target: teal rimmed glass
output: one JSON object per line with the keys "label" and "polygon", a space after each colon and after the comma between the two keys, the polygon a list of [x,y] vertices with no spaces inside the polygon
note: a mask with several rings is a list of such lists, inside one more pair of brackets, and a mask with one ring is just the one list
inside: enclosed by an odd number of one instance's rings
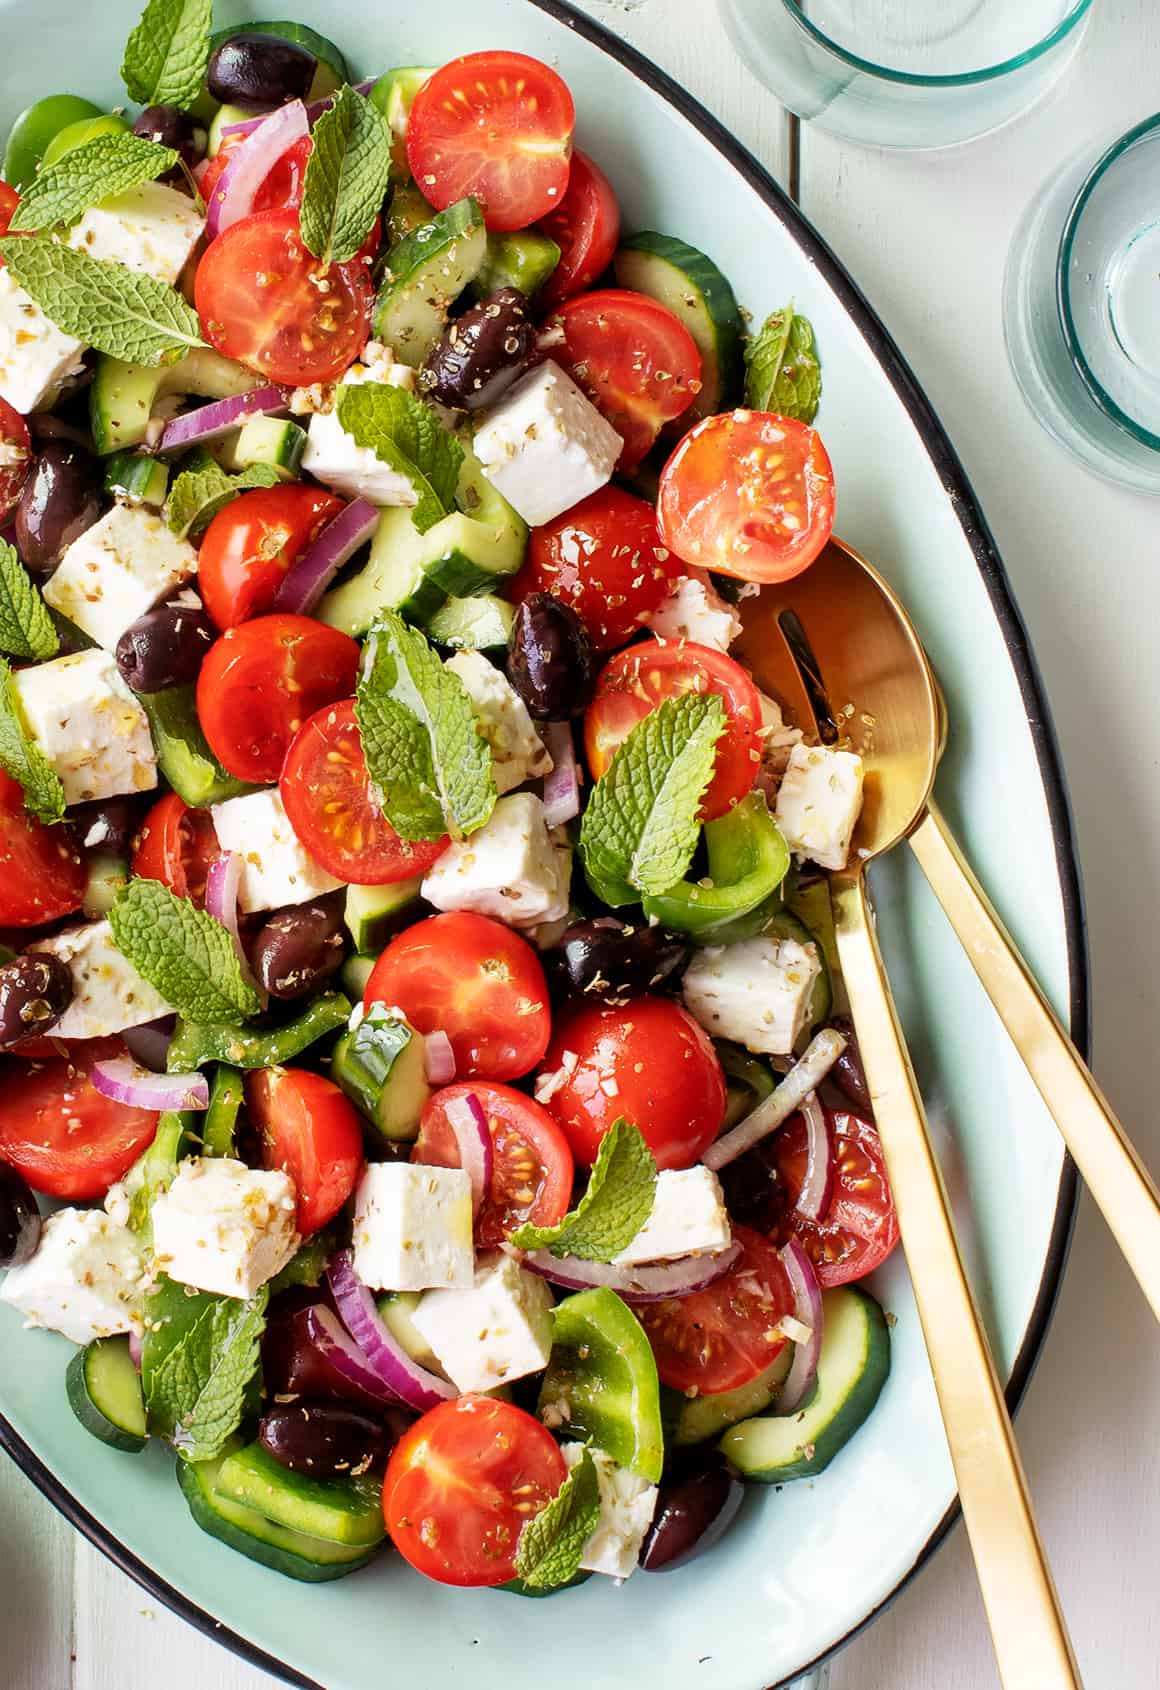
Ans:
{"label": "teal rimmed glass", "polygon": [[993,131],[1031,106],[1062,74],[1080,40],[1094,0],[921,0],[718,0],[725,26],[743,59],[789,109],[816,126],[855,141],[896,148],[940,148]]}

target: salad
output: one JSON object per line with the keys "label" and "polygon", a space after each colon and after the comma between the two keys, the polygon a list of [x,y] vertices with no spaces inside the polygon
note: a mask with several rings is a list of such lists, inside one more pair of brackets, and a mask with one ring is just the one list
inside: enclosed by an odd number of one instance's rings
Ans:
{"label": "salad", "polygon": [[898,1241],[891,1196],[836,961],[826,872],[844,868],[862,799],[862,759],[844,744],[811,744],[754,681],[746,600],[808,567],[830,537],[835,502],[829,460],[813,424],[822,382],[811,324],[786,303],[756,328],[712,259],[669,232],[623,230],[614,184],[574,142],[572,95],[554,69],[506,47],[354,83],[340,47],[292,21],[213,29],[204,0],[149,0],[121,65],[135,120],[65,93],[38,99],[11,129],[0,187],[0,1187],[0,1302],[75,1345],[61,1382],[83,1431],[126,1454],[167,1442],[193,1521],[236,1551],[304,1581],[348,1575],[390,1547],[429,1579],[534,1594],[681,1565],[728,1528],[746,1484],[819,1475],[874,1408],[889,1370],[889,1320],[861,1282]]}

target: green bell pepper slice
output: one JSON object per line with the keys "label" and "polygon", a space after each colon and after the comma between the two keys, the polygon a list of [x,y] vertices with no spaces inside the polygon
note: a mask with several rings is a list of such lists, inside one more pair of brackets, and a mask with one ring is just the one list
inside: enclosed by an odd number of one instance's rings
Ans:
{"label": "green bell pepper slice", "polygon": [[659,1385],[655,1359],[645,1331],[626,1303],[609,1288],[599,1287],[579,1292],[559,1302],[553,1312],[553,1347],[539,1397],[538,1414],[547,1425],[563,1428],[578,1440],[588,1438],[615,1461],[655,1484],[660,1480],[664,1454]]}
{"label": "green bell pepper slice", "polygon": [[102,109],[91,101],[69,94],[57,94],[40,99],[23,111],[16,119],[9,134],[4,156],[4,179],[21,192],[30,184],[50,145],[61,131],[81,120],[104,116]]}
{"label": "green bell pepper slice", "polygon": [[211,1081],[209,1105],[203,1118],[203,1154],[212,1157],[235,1157],[237,1153],[237,1138],[238,1118],[244,1099],[243,1074],[236,1068],[221,1064],[216,1067]]}
{"label": "green bell pepper slice", "polygon": [[738,1045],[715,1039],[714,1044],[727,1084],[727,1102],[723,1130],[727,1130],[752,1111],[776,1089],[774,1077],[768,1065]]}
{"label": "green bell pepper slice", "polygon": [[704,883],[682,880],[661,895],[646,896],[642,901],[646,915],[671,929],[692,935],[702,942],[721,942],[722,930],[749,915],[777,892],[790,866],[790,851],[760,792],[752,792],[725,815],[706,824],[704,831],[710,874]]}
{"label": "green bell pepper slice", "polygon": [[252,1070],[284,1065],[321,1038],[345,1025],[354,1007],[344,994],[331,992],[320,995],[298,1017],[279,1028],[257,1029],[232,1024],[202,1025],[181,1021],[169,1049],[168,1066],[169,1072],[188,1072],[209,1062],[227,1063],[237,1069]]}

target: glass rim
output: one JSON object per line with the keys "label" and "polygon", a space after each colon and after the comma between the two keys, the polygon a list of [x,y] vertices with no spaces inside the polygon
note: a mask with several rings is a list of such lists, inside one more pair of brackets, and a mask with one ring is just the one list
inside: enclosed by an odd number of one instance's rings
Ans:
{"label": "glass rim", "polygon": [[1094,0],[1076,0],[1072,9],[1051,32],[1020,53],[993,65],[966,72],[932,75],[903,71],[864,58],[837,43],[806,16],[797,0],[781,0],[781,4],[794,23],[818,45],[834,55],[851,68],[882,81],[920,88],[934,89],[971,86],[995,80],[1032,63],[1058,45],[1090,11]]}
{"label": "glass rim", "polygon": [[1104,177],[1126,153],[1140,141],[1160,131],[1160,112],[1139,122],[1109,146],[1095,162],[1080,187],[1069,209],[1060,240],[1056,266],[1056,297],[1061,326],[1070,356],[1087,390],[1100,409],[1141,444],[1160,451],[1160,437],[1129,415],[1107,391],[1093,370],[1081,345],[1072,311],[1068,278],[1079,225],[1085,210]]}

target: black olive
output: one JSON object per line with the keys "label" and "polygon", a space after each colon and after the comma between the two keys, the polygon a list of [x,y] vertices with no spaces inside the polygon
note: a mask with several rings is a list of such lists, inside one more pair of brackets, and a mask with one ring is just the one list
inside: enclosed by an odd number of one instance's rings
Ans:
{"label": "black olive", "polygon": [[872,1102],[862,1062],[857,1034],[852,1021],[847,1017],[835,1017],[831,1023],[835,1031],[843,1035],[847,1041],[846,1047],[830,1071],[830,1078],[854,1105],[872,1119]]}
{"label": "black olive", "polygon": [[517,607],[509,649],[508,672],[510,680],[523,699],[531,716],[541,720],[560,720],[583,711],[590,697],[594,674],[594,653],[586,626],[571,606],[545,592],[528,594]]}
{"label": "black olive", "polygon": [[327,899],[288,908],[271,915],[261,927],[250,949],[250,960],[260,983],[271,996],[280,999],[294,999],[314,991],[342,965],[345,949],[345,934],[341,902]]}
{"label": "black olive", "polygon": [[543,961],[551,980],[564,992],[599,998],[622,996],[630,992],[656,989],[688,959],[689,941],[659,926],[650,926],[646,921],[626,922],[610,915],[581,921],[567,929],[557,946],[544,953]]}
{"label": "black olive", "polygon": [[701,1448],[679,1457],[661,1478],[655,1513],[639,1553],[639,1565],[648,1572],[674,1569],[713,1545],[730,1525],[742,1502],[743,1485],[737,1472],[718,1450]]}
{"label": "black olive", "polygon": [[534,349],[536,329],[528,314],[528,301],[518,289],[506,286],[473,306],[452,321],[425,362],[419,377],[421,390],[448,407],[475,410],[493,404],[525,367]]}
{"label": "black olive", "polygon": [[73,995],[72,975],[66,964],[57,957],[47,953],[28,952],[0,966],[0,1048],[7,1048],[25,1037],[48,1031],[70,1005]]}
{"label": "black olive", "polygon": [[127,858],[132,854],[134,840],[143,818],[144,806],[141,797],[125,796],[91,801],[71,807],[67,815],[77,843],[85,849],[113,856]]}
{"label": "black olive", "polygon": [[212,96],[222,103],[253,111],[269,110],[305,96],[309,91],[317,66],[317,58],[300,45],[267,34],[242,32],[227,39],[211,55],[207,72],[207,85]]}
{"label": "black olive", "polygon": [[192,169],[204,155],[207,137],[205,129],[174,105],[161,104],[147,107],[133,123],[133,133],[164,147],[177,151],[187,166]]}
{"label": "black olive", "polygon": [[35,1199],[27,1183],[18,1170],[0,1161],[0,1268],[6,1269],[20,1265],[33,1255],[39,1241],[41,1222]]}
{"label": "black olive", "polygon": [[194,595],[183,593],[147,612],[127,629],[118,640],[115,653],[117,665],[124,680],[135,692],[149,694],[195,681],[206,653],[217,637],[215,628]]}
{"label": "black olive", "polygon": [[276,1407],[264,1416],[259,1425],[259,1441],[273,1457],[290,1470],[320,1478],[331,1478],[353,1473],[363,1473],[384,1463],[394,1440],[383,1424],[359,1410],[332,1402],[306,1399]]}
{"label": "black olive", "polygon": [[26,566],[37,575],[53,570],[66,548],[99,519],[103,508],[103,484],[98,462],[74,442],[66,440],[49,440],[43,445],[23,489],[14,517],[16,549]]}

